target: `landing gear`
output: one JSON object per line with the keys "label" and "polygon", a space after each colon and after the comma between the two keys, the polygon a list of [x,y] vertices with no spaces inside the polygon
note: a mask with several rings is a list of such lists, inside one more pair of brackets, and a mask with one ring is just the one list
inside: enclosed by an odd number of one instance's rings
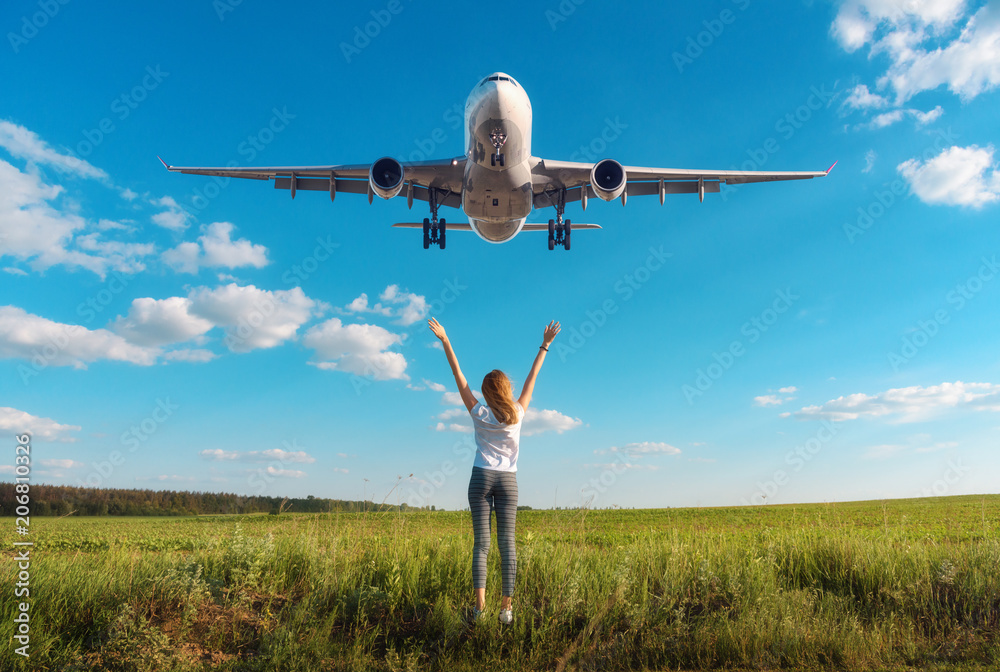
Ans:
{"label": "landing gear", "polygon": [[503,168],[505,164],[505,159],[501,149],[505,144],[507,137],[506,131],[501,127],[495,127],[490,134],[490,140],[496,152],[491,156],[491,166],[495,167],[498,163]]}
{"label": "landing gear", "polygon": [[557,216],[555,220],[550,219],[548,223],[548,249],[553,250],[556,245],[562,245],[565,250],[570,250],[571,226],[571,221],[567,219],[563,222],[563,214],[564,208],[561,197],[556,207],[557,211]]}
{"label": "landing gear", "polygon": [[424,249],[428,249],[431,244],[435,244],[441,249],[445,249],[446,243],[446,220],[442,219],[438,220],[437,213],[438,208],[437,197],[437,193],[435,189],[429,190],[429,200],[431,211],[431,218],[424,218],[423,223],[423,245]]}

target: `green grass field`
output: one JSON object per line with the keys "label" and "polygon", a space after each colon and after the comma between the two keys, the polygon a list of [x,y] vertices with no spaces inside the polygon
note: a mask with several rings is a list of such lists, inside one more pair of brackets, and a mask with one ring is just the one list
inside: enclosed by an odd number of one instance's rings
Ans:
{"label": "green grass field", "polygon": [[518,579],[513,626],[496,623],[500,576],[495,542],[491,551],[487,619],[473,626],[466,622],[471,593],[472,526],[467,512],[429,512],[163,518],[32,518],[30,664],[14,653],[15,581],[13,518],[2,529],[4,551],[1,668],[49,670],[692,670],[709,669],[975,670],[1000,668],[1000,495],[872,502],[743,508],[594,511],[525,511],[518,513]]}

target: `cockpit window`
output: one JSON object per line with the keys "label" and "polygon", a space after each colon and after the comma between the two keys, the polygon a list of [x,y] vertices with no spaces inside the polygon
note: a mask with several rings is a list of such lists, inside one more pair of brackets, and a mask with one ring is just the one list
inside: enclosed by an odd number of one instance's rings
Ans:
{"label": "cockpit window", "polygon": [[483,85],[488,81],[506,81],[518,86],[517,82],[510,77],[504,76],[495,75],[487,78],[482,81],[479,86]]}

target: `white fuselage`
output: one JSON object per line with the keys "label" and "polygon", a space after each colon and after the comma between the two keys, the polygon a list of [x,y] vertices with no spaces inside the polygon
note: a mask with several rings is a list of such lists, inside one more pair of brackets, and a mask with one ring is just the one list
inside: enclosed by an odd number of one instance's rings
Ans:
{"label": "white fuselage", "polygon": [[467,161],[463,180],[462,209],[468,217],[472,230],[486,241],[496,243],[507,241],[519,232],[532,209],[531,140],[532,110],[527,94],[514,79],[502,73],[493,73],[477,85],[468,98],[465,109],[465,141]]}

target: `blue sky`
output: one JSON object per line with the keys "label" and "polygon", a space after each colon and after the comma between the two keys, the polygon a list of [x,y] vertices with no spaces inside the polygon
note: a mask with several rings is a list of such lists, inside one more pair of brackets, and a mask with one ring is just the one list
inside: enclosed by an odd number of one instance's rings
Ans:
{"label": "blue sky", "polygon": [[[490,368],[505,369],[519,387],[551,318],[564,326],[538,380],[518,459],[521,503],[533,506],[712,506],[999,492],[1000,393],[997,134],[1000,4],[967,2],[807,2],[776,7],[748,0],[668,7],[662,3],[511,3],[502,10],[458,5],[432,12],[405,0],[281,13],[257,3],[218,1],[157,8],[128,4],[106,11],[75,3],[11,2],[0,13],[0,380],[0,429],[33,433],[33,482],[383,500],[463,508],[471,460],[469,427],[446,362],[424,320],[434,314],[445,326],[474,388]],[[604,227],[575,235],[572,252],[546,250],[545,236],[527,233],[501,246],[453,232],[446,250],[422,250],[419,232],[392,230],[389,224],[427,215],[416,205],[302,191],[294,201],[267,183],[170,174],[155,156],[177,165],[304,165],[460,156],[464,152],[459,114],[480,77],[499,69],[517,78],[533,102],[533,154],[563,160],[617,159],[626,165],[816,171],[840,161],[828,178],[724,188],[722,194],[629,200],[568,207],[567,217]],[[13,449],[0,475],[13,478]]]}

